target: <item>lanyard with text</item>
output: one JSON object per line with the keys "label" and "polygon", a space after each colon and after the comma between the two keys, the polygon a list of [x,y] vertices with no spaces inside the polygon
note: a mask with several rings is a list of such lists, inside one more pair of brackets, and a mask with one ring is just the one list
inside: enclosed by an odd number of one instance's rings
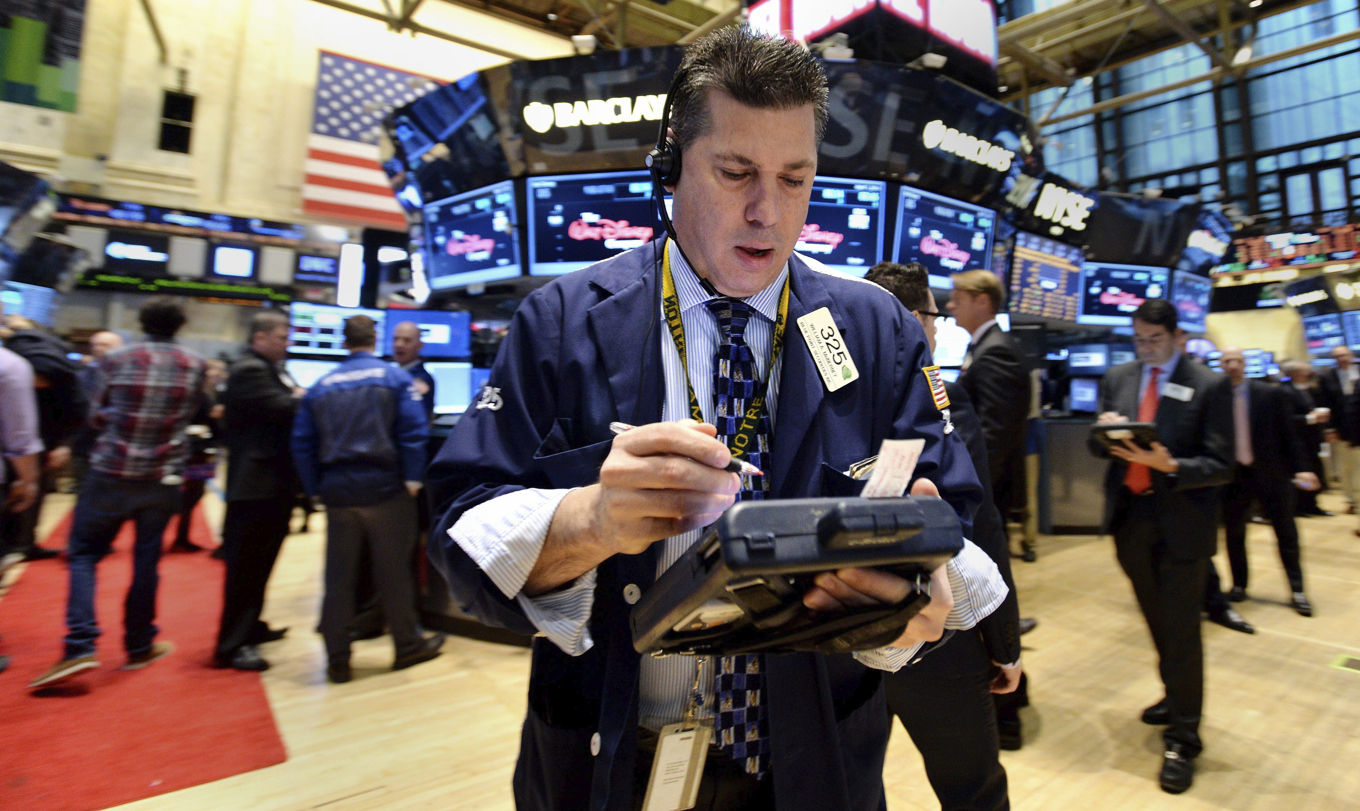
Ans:
{"label": "lanyard with text", "polygon": [[[744,456],[754,441],[759,418],[765,407],[769,378],[773,374],[782,346],[787,321],[789,294],[789,281],[787,276],[780,297],[773,335],[771,356],[765,381],[760,382],[735,435],[731,440],[729,448],[734,457]],[[701,423],[705,421],[699,404],[689,379],[685,338],[678,297],[671,271],[671,241],[666,242],[663,261],[663,310],[685,373],[691,419]]]}

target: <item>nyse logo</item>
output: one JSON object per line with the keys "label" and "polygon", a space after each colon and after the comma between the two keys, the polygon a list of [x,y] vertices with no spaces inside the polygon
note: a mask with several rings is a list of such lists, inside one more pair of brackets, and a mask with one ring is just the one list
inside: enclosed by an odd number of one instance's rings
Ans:
{"label": "nyse logo", "polygon": [[524,107],[522,113],[525,124],[534,131],[541,134],[546,133],[555,126],[562,129],[578,127],[660,120],[666,99],[666,94],[656,94],[604,99],[593,99],[573,102],[558,102],[551,105],[540,102],[534,102]]}
{"label": "nyse logo", "polygon": [[927,149],[938,149],[1000,172],[1006,172],[1010,169],[1015,156],[1014,152],[949,127],[940,120],[935,120],[927,124],[922,131],[922,141]]}
{"label": "nyse logo", "polygon": [[1054,184],[1048,182],[1043,188],[1034,209],[1035,217],[1075,231],[1085,230],[1095,200],[1074,191],[1070,191]]}

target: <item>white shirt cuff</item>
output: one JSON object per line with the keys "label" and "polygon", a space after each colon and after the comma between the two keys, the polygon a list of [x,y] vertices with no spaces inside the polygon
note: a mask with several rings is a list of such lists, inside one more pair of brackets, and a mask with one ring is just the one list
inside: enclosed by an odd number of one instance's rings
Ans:
{"label": "white shirt cuff", "polygon": [[951,589],[954,599],[954,607],[944,624],[947,630],[969,630],[998,608],[1008,594],[1008,589],[994,561],[984,552],[969,540],[965,539],[964,549],[946,564]]}

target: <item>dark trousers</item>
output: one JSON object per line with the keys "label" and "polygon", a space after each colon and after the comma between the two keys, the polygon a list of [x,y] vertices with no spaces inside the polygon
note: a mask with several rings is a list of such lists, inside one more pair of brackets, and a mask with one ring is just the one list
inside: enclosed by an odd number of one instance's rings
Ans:
{"label": "dark trousers", "polygon": [[164,529],[178,505],[178,489],[174,486],[152,481],[130,481],[93,473],[85,481],[74,511],[73,524],[67,546],[69,585],[64,659],[93,655],[100,632],[95,611],[96,565],[110,550],[111,544],[126,520],[134,520],[136,527],[133,579],[125,599],[125,648],[130,656],[149,652],[158,629],[154,624],[158,583],[158,566]]}
{"label": "dark trousers", "polygon": [[189,544],[190,522],[193,511],[202,498],[206,489],[206,481],[199,479],[187,479],[182,486],[181,502],[178,522],[177,526],[175,543],[182,545]]}
{"label": "dark trousers", "polygon": [[1216,565],[1211,558],[1206,564],[1205,593],[1203,608],[1211,616],[1219,615],[1227,609],[1231,607],[1226,595],[1222,591],[1220,577],[1216,569]]}
{"label": "dark trousers", "polygon": [[1155,496],[1136,497],[1124,493],[1119,510],[1122,515],[1114,532],[1118,561],[1130,580],[1159,656],[1159,668],[1171,714],[1171,721],[1164,733],[1165,743],[1183,745],[1187,756],[1196,757],[1203,747],[1198,733],[1203,701],[1203,658],[1200,611],[1204,599],[1207,558],[1182,559],[1174,556],[1175,540],[1164,537],[1159,525],[1161,500]]}
{"label": "dark trousers", "polygon": [[[702,776],[694,811],[774,811],[773,777],[769,771],[759,779],[753,775],[746,774],[742,765],[711,744]],[[658,734],[641,727],[638,731],[638,751],[635,763],[633,808],[637,811],[642,809],[659,739]]]}
{"label": "dark trousers", "polygon": [[278,498],[230,501],[227,505],[222,534],[227,571],[225,580],[223,608],[216,647],[216,656],[220,659],[230,658],[238,648],[251,642],[260,619],[267,583],[281,546],[288,533],[294,498],[290,495]]}
{"label": "dark trousers", "polygon": [[356,612],[356,582],[366,547],[376,590],[390,629],[398,658],[413,653],[423,644],[415,606],[414,577],[410,562],[417,535],[415,500],[405,492],[377,505],[358,507],[327,507],[327,546],[324,596],[320,629],[325,640],[329,661],[334,664],[348,662],[350,654],[350,627]]}
{"label": "dark trousers", "polygon": [[944,811],[978,811],[1009,808],[1007,776],[999,760],[998,727],[989,684],[996,672],[978,632],[957,632],[949,641],[916,664],[884,677],[889,712],[898,716],[921,754],[929,781]]}
{"label": "dark trousers", "polygon": [[1223,507],[1227,551],[1229,558],[1234,586],[1245,589],[1248,584],[1248,563],[1246,547],[1246,530],[1253,501],[1258,502],[1264,516],[1271,524],[1276,534],[1280,558],[1292,591],[1303,592],[1304,586],[1301,565],[1299,538],[1294,513],[1296,489],[1290,479],[1277,479],[1264,475],[1253,466],[1238,466],[1238,479],[1224,488]]}
{"label": "dark trousers", "polygon": [[16,513],[0,510],[0,552],[13,551],[29,553],[37,547],[36,529],[46,495],[55,491],[54,475],[46,470],[48,451],[38,453],[37,463],[39,467],[37,495],[33,503],[23,512]]}

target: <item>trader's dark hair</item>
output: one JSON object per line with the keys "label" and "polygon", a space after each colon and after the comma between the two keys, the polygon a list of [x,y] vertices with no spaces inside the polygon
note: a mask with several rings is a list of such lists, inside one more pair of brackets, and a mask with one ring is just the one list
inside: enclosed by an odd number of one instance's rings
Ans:
{"label": "trader's dark hair", "polygon": [[928,270],[917,261],[904,264],[889,262],[880,262],[869,270],[864,279],[879,285],[893,294],[907,310],[916,312],[930,310]]}
{"label": "trader's dark hair", "polygon": [[343,330],[346,346],[351,350],[374,347],[376,343],[376,325],[374,320],[368,316],[360,314],[352,316],[345,320]]}
{"label": "trader's dark hair", "polygon": [[256,334],[263,333],[270,333],[280,327],[286,327],[289,323],[288,317],[278,310],[262,310],[252,316],[249,327],[249,340],[253,341]]}
{"label": "trader's dark hair", "polygon": [[1178,327],[1178,312],[1173,304],[1165,299],[1146,299],[1135,311],[1132,316],[1134,320],[1157,326],[1163,326],[1172,336],[1176,334]]}
{"label": "trader's dark hair", "polygon": [[761,34],[747,26],[728,26],[705,36],[689,47],[677,73],[680,78],[672,92],[670,121],[679,149],[684,150],[708,131],[712,123],[706,90],[720,90],[742,104],[753,108],[783,110],[811,104],[814,112],[817,144],[822,142],[828,115],[828,92],[826,75],[820,63],[805,46],[781,37]]}
{"label": "trader's dark hair", "polygon": [[150,337],[163,338],[173,338],[187,320],[182,304],[176,299],[166,296],[156,296],[144,303],[139,310],[139,319],[143,332]]}

